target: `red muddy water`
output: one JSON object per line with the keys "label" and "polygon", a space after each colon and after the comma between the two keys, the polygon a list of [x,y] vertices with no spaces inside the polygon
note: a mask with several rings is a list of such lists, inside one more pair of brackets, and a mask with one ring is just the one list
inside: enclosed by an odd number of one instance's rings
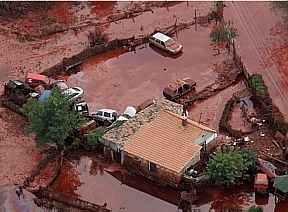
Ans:
{"label": "red muddy water", "polygon": [[157,99],[162,98],[162,91],[165,86],[179,78],[192,77],[197,83],[196,90],[200,90],[213,82],[217,76],[212,67],[215,64],[221,59],[221,55],[216,57],[212,55],[212,51],[209,42],[202,37],[210,31],[206,28],[199,28],[197,32],[192,28],[178,33],[178,37],[173,37],[185,47],[181,55],[171,56],[167,53],[147,45],[140,46],[136,50],[123,54],[126,50],[119,49],[114,51],[97,56],[86,61],[81,66],[81,71],[72,75],[67,79],[68,83],[82,87],[85,91],[85,95],[84,99],[88,102],[91,112],[103,108],[111,108],[116,109],[120,114],[129,105],[135,106],[147,99],[152,98]]}
{"label": "red muddy water", "polygon": [[[116,163],[110,165],[104,164],[96,156],[90,155],[83,156],[83,153],[78,160],[64,161],[64,167],[55,182],[53,187],[56,191],[91,202],[101,205],[107,202],[107,208],[117,211],[134,211],[141,212],[150,211],[157,212],[168,211],[174,212],[183,211],[178,208],[180,197],[180,192],[168,187],[164,188],[158,186],[154,183],[144,178],[129,174]],[[251,206],[256,204],[263,206],[264,211],[285,212],[288,205],[287,201],[276,203],[272,194],[268,196],[255,195],[253,187],[247,184],[242,185],[229,188],[208,188],[197,193],[198,199],[192,207],[192,209],[199,209],[204,212],[214,209],[216,211],[221,211],[226,208],[233,208],[241,211],[246,210]]]}
{"label": "red muddy water", "polygon": [[80,156],[80,160],[66,161],[64,163],[64,169],[61,170],[61,174],[57,179],[53,187],[56,191],[70,195],[91,202],[101,205],[107,202],[107,208],[111,209],[114,211],[122,211],[121,208],[130,211],[177,211],[177,201],[179,198],[179,194],[176,190],[170,189],[165,189],[156,185],[148,180],[134,175],[131,175],[121,168],[119,164],[115,163],[110,166],[104,164],[96,157],[90,154],[86,156]]}

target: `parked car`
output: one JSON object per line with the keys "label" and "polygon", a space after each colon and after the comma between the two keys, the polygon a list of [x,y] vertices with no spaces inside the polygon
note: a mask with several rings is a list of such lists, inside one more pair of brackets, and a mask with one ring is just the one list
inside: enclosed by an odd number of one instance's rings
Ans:
{"label": "parked car", "polygon": [[118,117],[118,112],[117,114],[116,110],[108,109],[101,109],[96,112],[97,113],[92,113],[91,116],[97,121],[105,122],[110,124],[114,122]]}
{"label": "parked car", "polygon": [[[81,88],[77,87],[72,87],[67,89],[62,92],[71,102],[77,102],[75,101],[82,99],[80,98],[84,95],[84,91]],[[47,100],[52,93],[52,90],[44,90],[39,97],[38,100],[43,102]]]}
{"label": "parked car", "polygon": [[137,111],[135,110],[137,109],[131,106],[127,106],[122,115],[117,118],[107,129],[108,130],[114,128],[114,127],[122,125],[123,123],[132,117],[136,115]]}
{"label": "parked car", "polygon": [[163,91],[163,94],[166,99],[173,101],[178,101],[181,96],[194,89],[195,89],[196,83],[195,81],[189,78],[184,78],[183,80],[179,79],[165,87]]}
{"label": "parked car", "polygon": [[264,173],[268,175],[268,177],[273,178],[278,177],[276,176],[280,175],[280,171],[271,163],[270,162],[260,158],[258,158],[257,162],[259,166],[259,167]]}
{"label": "parked car", "polygon": [[5,83],[5,87],[4,91],[5,95],[9,93],[7,92],[13,92],[19,94],[21,93],[22,94],[26,96],[30,94],[31,93],[35,92],[33,88],[30,87],[30,86],[23,82],[19,80],[10,80],[6,85]]}
{"label": "parked car", "polygon": [[25,83],[29,85],[30,87],[34,88],[40,85],[41,85],[46,89],[50,89],[55,81],[55,80],[50,78],[46,76],[41,74],[27,73],[25,77]]}
{"label": "parked car", "polygon": [[44,90],[41,94],[38,99],[38,101],[44,102],[51,96],[52,92],[51,90]]}
{"label": "parked car", "polygon": [[260,192],[265,192],[268,188],[268,178],[267,174],[258,173],[255,175],[254,184],[255,191]]}
{"label": "parked car", "polygon": [[63,81],[65,80],[56,80],[53,84],[53,85],[51,86],[60,88],[60,90],[65,90],[69,88],[68,85]]}
{"label": "parked car", "polygon": [[136,109],[137,113],[141,111],[146,108],[155,103],[155,100],[151,99],[148,99],[146,100],[137,106]]}
{"label": "parked car", "polygon": [[124,121],[129,119],[134,116],[135,116],[136,112],[136,109],[134,107],[130,106],[126,107],[126,108],[123,113],[117,120],[121,121],[125,120]]}
{"label": "parked car", "polygon": [[74,102],[81,99],[82,96],[83,98],[84,93],[83,89],[79,87],[71,87],[67,89],[62,92],[62,93],[68,97],[70,101]]}
{"label": "parked car", "polygon": [[149,37],[149,43],[150,43],[172,54],[176,54],[182,51],[183,46],[168,36],[162,33],[158,32]]}
{"label": "parked car", "polygon": [[76,112],[84,115],[88,115],[89,114],[89,110],[88,105],[86,101],[82,100],[83,101],[77,101],[71,105],[72,109]]}
{"label": "parked car", "polygon": [[21,106],[26,103],[27,103],[28,98],[37,93],[35,93],[34,89],[29,86],[23,82],[19,80],[11,80],[6,84],[5,82],[4,89],[4,95],[11,100],[16,104]]}

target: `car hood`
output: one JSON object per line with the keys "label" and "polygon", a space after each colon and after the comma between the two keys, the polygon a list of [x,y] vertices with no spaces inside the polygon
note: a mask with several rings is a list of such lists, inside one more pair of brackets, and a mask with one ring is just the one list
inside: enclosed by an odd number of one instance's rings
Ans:
{"label": "car hood", "polygon": [[181,44],[177,43],[173,43],[173,44],[167,47],[171,52],[177,53],[181,51],[183,47],[182,46]]}

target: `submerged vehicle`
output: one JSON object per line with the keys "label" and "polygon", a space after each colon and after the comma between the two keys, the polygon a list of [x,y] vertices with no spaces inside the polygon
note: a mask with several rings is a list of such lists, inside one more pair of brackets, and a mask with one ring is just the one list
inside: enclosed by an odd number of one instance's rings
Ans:
{"label": "submerged vehicle", "polygon": [[190,78],[185,78],[183,79],[178,79],[174,82],[165,87],[163,91],[163,94],[165,98],[171,101],[178,101],[180,97],[192,90],[195,89],[196,83],[195,81]]}
{"label": "submerged vehicle", "polygon": [[158,32],[149,37],[149,43],[150,43],[165,51],[166,51],[172,54],[176,54],[182,51],[183,46],[168,36],[160,32]]}

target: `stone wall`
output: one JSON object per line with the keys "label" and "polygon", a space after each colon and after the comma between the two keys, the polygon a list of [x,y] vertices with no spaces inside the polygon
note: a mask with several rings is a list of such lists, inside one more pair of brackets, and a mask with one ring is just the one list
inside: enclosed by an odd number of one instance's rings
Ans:
{"label": "stone wall", "polygon": [[181,174],[172,171],[164,168],[158,165],[156,165],[156,170],[154,171],[148,169],[148,161],[141,159],[140,158],[136,160],[126,154],[124,157],[124,161],[123,166],[132,172],[133,172],[141,176],[145,177],[149,179],[157,182],[161,185],[165,186],[166,185],[170,185],[171,187],[178,188],[181,180],[182,178]]}

